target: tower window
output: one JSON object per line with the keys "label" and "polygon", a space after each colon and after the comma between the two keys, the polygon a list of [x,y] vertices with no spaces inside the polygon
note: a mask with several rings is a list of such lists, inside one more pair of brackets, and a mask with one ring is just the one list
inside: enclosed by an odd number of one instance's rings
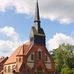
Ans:
{"label": "tower window", "polygon": [[42,58],[42,52],[40,51],[38,51],[38,59],[41,60]]}
{"label": "tower window", "polygon": [[31,54],[31,60],[34,60],[34,54]]}
{"label": "tower window", "polygon": [[46,61],[48,61],[48,56],[46,54]]}
{"label": "tower window", "polygon": [[21,58],[19,58],[19,62],[21,62]]}

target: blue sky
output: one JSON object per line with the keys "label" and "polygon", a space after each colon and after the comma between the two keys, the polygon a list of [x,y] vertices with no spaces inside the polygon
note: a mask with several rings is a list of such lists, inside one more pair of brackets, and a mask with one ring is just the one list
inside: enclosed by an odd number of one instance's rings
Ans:
{"label": "blue sky", "polygon": [[[31,28],[34,24],[34,16],[35,8],[34,8],[35,6],[35,0],[33,4],[34,4],[32,7],[33,11],[32,13],[32,9],[30,13],[29,10],[32,8],[28,6],[29,7],[26,7],[27,9],[29,11],[23,10],[22,11],[22,7],[24,7],[26,6],[23,3],[23,6],[21,4],[21,3],[23,0],[21,2],[19,2],[19,3],[17,1],[17,0],[15,1],[17,2],[18,4],[14,5],[14,2],[12,2],[12,6],[10,5],[10,1],[8,0],[9,5],[7,7],[5,0],[3,0],[3,2],[5,6],[0,9],[0,56],[6,56],[11,54],[14,49],[15,51],[15,48],[17,48],[19,44],[23,43],[28,40],[29,40],[29,36],[31,29]],[[59,14],[59,16],[57,15],[57,13],[55,18],[54,12],[51,16],[51,13],[48,12],[50,11],[45,12],[43,8],[43,7],[45,8],[46,6],[49,11],[49,4],[48,7],[44,4],[43,6],[41,3],[39,3],[39,7],[40,5],[41,4],[40,10],[41,20],[41,26],[44,30],[46,35],[46,41],[48,50],[50,50],[58,47],[60,43],[61,44],[64,43],[68,43],[72,45],[74,45],[74,23],[72,17],[73,19],[74,14],[70,15],[66,14],[66,13],[63,14],[59,12],[62,12],[59,10],[58,10],[57,6],[56,8],[59,13]],[[24,2],[26,3],[26,5],[32,4],[31,1],[27,0],[29,1],[25,1]],[[52,6],[53,8],[53,3],[51,8],[53,9]],[[64,8],[63,10],[62,8],[63,12],[62,10],[63,13],[64,12]],[[68,13],[70,12],[67,9]],[[55,13],[56,13],[56,9],[55,11],[54,9]],[[63,4],[60,5],[63,6]],[[20,9],[18,7],[19,5]],[[63,7],[65,8],[67,6]],[[67,15],[65,17],[65,14]],[[68,16],[69,16],[71,17],[66,17]],[[1,7],[1,2],[0,5]],[[49,17],[46,16],[48,15]],[[52,0],[48,0],[50,1]],[[58,17],[61,16],[60,17],[60,18]]]}

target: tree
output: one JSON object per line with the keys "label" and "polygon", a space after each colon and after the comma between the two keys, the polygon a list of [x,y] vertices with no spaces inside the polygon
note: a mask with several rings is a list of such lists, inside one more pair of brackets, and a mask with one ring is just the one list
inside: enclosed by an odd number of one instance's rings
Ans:
{"label": "tree", "polygon": [[[58,72],[62,73],[62,74],[74,74],[74,73],[72,73],[72,69],[74,70],[73,68],[74,68],[74,53],[73,53],[74,46],[68,44],[63,44],[58,47],[58,48],[53,50],[53,57],[55,62],[56,70]],[[68,71],[67,70],[68,70]],[[67,71],[67,72],[66,71]],[[73,72],[74,72],[74,71]],[[65,73],[66,72],[66,73]]]}
{"label": "tree", "polygon": [[71,69],[67,67],[68,68],[63,68],[61,72],[61,74],[72,74],[72,73]]}
{"label": "tree", "polygon": [[74,74],[74,68],[72,68],[72,74]]}

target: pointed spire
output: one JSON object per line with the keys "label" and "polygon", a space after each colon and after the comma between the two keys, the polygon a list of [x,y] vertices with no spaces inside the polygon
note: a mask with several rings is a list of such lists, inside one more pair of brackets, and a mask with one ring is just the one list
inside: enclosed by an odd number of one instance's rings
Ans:
{"label": "pointed spire", "polygon": [[33,25],[32,30],[30,34],[30,42],[33,44],[38,44],[45,45],[45,35],[44,31],[41,27],[40,24],[40,20],[39,11],[38,0],[37,0],[36,5],[35,11],[35,15],[34,26]]}
{"label": "pointed spire", "polygon": [[35,18],[34,22],[36,22],[40,23],[40,21],[39,10],[38,0],[37,0],[36,4],[35,13]]}
{"label": "pointed spire", "polygon": [[40,20],[39,11],[38,0],[37,0],[35,10],[35,20],[34,21],[37,32],[39,32],[40,28]]}

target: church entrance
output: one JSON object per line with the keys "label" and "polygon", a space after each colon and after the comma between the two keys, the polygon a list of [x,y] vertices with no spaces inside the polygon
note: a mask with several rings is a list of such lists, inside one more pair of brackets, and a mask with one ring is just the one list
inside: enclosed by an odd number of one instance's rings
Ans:
{"label": "church entrance", "polygon": [[42,74],[42,68],[40,67],[38,67],[37,72],[37,74]]}

